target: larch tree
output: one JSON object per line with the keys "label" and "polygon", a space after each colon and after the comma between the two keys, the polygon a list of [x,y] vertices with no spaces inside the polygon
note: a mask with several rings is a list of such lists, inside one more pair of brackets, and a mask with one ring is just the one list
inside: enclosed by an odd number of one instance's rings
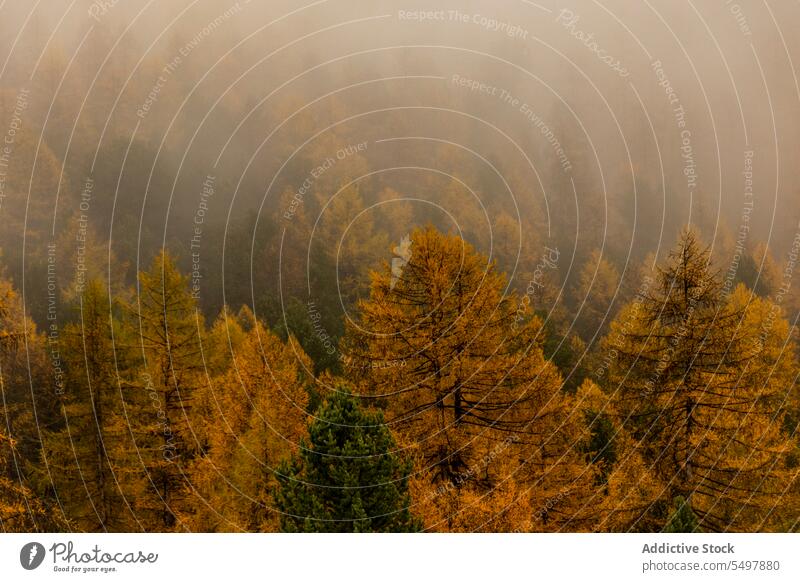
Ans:
{"label": "larch tree", "polygon": [[0,409],[3,413],[0,417],[0,529],[5,532],[66,531],[68,527],[58,501],[50,497],[50,472],[40,463],[42,434],[56,423],[40,402],[48,400],[58,402],[58,395],[47,391],[56,390],[52,377],[45,372],[45,341],[27,315],[21,300],[11,284],[0,272]]}
{"label": "larch tree", "polygon": [[316,235],[313,241],[313,247],[318,256],[325,259],[320,263],[320,268],[330,272],[327,280],[334,284],[325,287],[325,292],[334,292],[343,298],[346,305],[353,304],[365,288],[365,282],[368,278],[368,266],[378,260],[389,249],[389,242],[386,235],[375,227],[374,213],[367,210],[358,183],[343,187],[329,200],[318,194],[318,200],[321,210]]}
{"label": "larch tree", "polygon": [[46,436],[43,451],[52,470],[53,486],[73,525],[78,531],[130,531],[135,529],[135,518],[124,492],[132,472],[125,451],[128,428],[123,414],[121,385],[118,370],[125,367],[124,350],[115,351],[115,342],[122,341],[120,325],[113,312],[114,308],[101,281],[92,279],[78,298],[78,322],[67,324],[61,336],[65,367],[63,408],[64,428]]}
{"label": "larch tree", "polygon": [[186,478],[185,469],[196,453],[197,445],[191,421],[196,390],[204,381],[201,340],[205,330],[203,319],[189,290],[187,277],[180,273],[169,256],[163,252],[155,258],[150,270],[139,274],[139,292],[130,308],[129,331],[136,356],[125,392],[130,396],[126,404],[132,424],[132,454],[138,458],[148,483],[136,500],[136,513],[144,515],[148,530],[169,531],[182,526],[175,517],[195,503],[194,494]]}
{"label": "larch tree", "polygon": [[403,194],[389,187],[386,187],[376,194],[379,211],[376,222],[376,226],[383,232],[388,233],[389,239],[393,241],[400,240],[408,231],[409,225],[415,223],[415,204],[407,200]]}
{"label": "larch tree", "polygon": [[533,271],[539,258],[533,249],[540,249],[541,245],[536,239],[537,231],[524,229],[518,220],[506,212],[501,211],[493,221],[491,230],[492,238],[491,242],[492,256],[496,257],[498,269],[508,274],[513,288],[524,290],[526,285],[534,278]]}
{"label": "larch tree", "polygon": [[7,434],[5,426],[0,425],[0,532],[7,533],[53,532],[68,531],[70,527],[57,503],[40,497],[29,487],[20,470],[21,459],[16,449],[14,440]]}
{"label": "larch tree", "polygon": [[773,257],[767,245],[762,242],[758,242],[741,257],[736,275],[736,280],[743,283],[761,297],[772,297],[779,289],[783,279],[781,269]]}
{"label": "larch tree", "polygon": [[[612,326],[612,334],[618,338],[606,388],[612,394],[621,427],[630,434],[632,447],[620,456],[641,458],[641,466],[655,478],[659,486],[648,490],[656,496],[631,504],[628,524],[618,523],[625,529],[662,530],[672,511],[673,500],[681,496],[697,517],[700,529],[711,531],[756,531],[781,529],[793,504],[786,502],[797,470],[791,467],[790,458],[796,441],[785,430],[785,421],[797,368],[787,322],[782,319],[779,307],[740,286],[730,297],[724,297],[720,276],[711,271],[708,252],[693,231],[687,229],[640,303],[626,307]],[[618,508],[626,508],[635,497],[622,489]]]}
{"label": "larch tree", "polygon": [[[419,482],[415,499],[426,503],[425,526],[443,530],[478,530],[485,526],[479,506],[493,503],[492,494],[502,495],[510,512],[519,504],[529,508],[527,524],[534,529],[557,529],[568,523],[579,529],[580,516],[574,514],[576,491],[593,485],[592,469],[584,463],[578,447],[583,437],[583,421],[570,412],[570,403],[561,390],[561,378],[555,366],[544,358],[542,323],[514,293],[508,292],[505,276],[461,238],[429,228],[412,233],[409,260],[400,273],[386,264],[381,272],[373,273],[370,298],[359,303],[359,318],[350,323],[344,347],[345,367],[364,395],[385,410],[387,421],[402,446],[414,452]],[[508,487],[512,478],[520,487]],[[464,519],[473,511],[475,519]]]}
{"label": "larch tree", "polygon": [[200,497],[187,520],[194,531],[277,531],[279,520],[273,502],[278,466],[296,453],[301,438],[305,435],[307,410],[309,401],[308,386],[312,379],[312,363],[292,336],[285,344],[247,309],[243,308],[237,317],[223,312],[210,332],[205,351],[224,353],[229,360],[228,366],[199,391],[195,413],[198,438],[203,442],[202,453],[193,460],[191,480]]}
{"label": "larch tree", "polygon": [[[481,192],[471,190],[466,184],[472,184],[463,173],[467,168],[461,166],[462,170],[456,174],[441,188],[438,202],[447,212],[439,212],[433,215],[432,220],[435,227],[441,231],[446,231],[454,227],[454,223],[458,225],[459,231],[465,240],[469,241],[474,247],[488,252],[492,245],[492,226],[485,205],[489,202],[481,197]],[[495,227],[502,231],[504,221],[499,214],[495,223]],[[460,157],[457,153],[455,158],[450,161],[453,168],[457,168],[460,163],[456,160]],[[499,258],[505,261],[505,256]]]}
{"label": "larch tree", "polygon": [[599,249],[594,249],[578,272],[578,277],[571,289],[570,298],[573,309],[573,313],[577,313],[574,322],[575,329],[583,340],[589,342],[604,335],[613,316],[612,306],[620,284],[620,275],[615,266],[603,255]]}

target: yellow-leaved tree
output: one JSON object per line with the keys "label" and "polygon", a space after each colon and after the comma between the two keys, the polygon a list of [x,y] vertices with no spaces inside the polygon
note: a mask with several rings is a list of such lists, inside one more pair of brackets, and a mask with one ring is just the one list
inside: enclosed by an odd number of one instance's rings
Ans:
{"label": "yellow-leaved tree", "polygon": [[196,504],[195,493],[190,486],[186,472],[197,452],[197,440],[192,423],[192,411],[197,390],[205,380],[201,343],[206,330],[204,320],[189,289],[188,277],[181,274],[168,254],[162,251],[155,259],[149,271],[140,273],[138,293],[130,309],[126,335],[131,338],[132,365],[123,384],[125,417],[130,429],[127,457],[139,470],[140,479],[133,474],[124,486],[134,505],[134,512],[148,531],[170,531],[187,528],[178,518]]}
{"label": "yellow-leaved tree", "polygon": [[42,434],[54,421],[54,417],[41,403],[59,400],[53,392],[56,388],[45,371],[45,338],[36,332],[36,326],[27,315],[21,298],[0,270],[0,511],[0,532],[62,531],[69,529],[61,508],[43,495],[37,495],[36,480],[48,482],[49,470],[40,463]]}
{"label": "yellow-leaved tree", "polygon": [[668,526],[678,499],[683,510],[695,514],[698,531],[766,531],[786,529],[798,517],[793,492],[798,469],[792,459],[797,443],[786,423],[798,370],[789,328],[778,306],[741,286],[726,298],[719,275],[711,270],[708,251],[693,231],[687,230],[657,275],[654,284],[636,301],[623,310],[611,327],[615,353],[606,387],[625,436],[618,442],[620,463],[610,478],[610,495],[606,501],[609,525],[612,529],[658,531]]}
{"label": "yellow-leaved tree", "polygon": [[65,367],[62,413],[64,422],[60,430],[49,432],[44,436],[43,453],[50,468],[51,484],[74,529],[85,532],[102,531],[134,531],[142,527],[132,509],[136,491],[130,487],[132,482],[141,480],[141,470],[131,453],[129,429],[124,407],[120,371],[127,367],[125,343],[116,313],[120,307],[111,302],[102,280],[92,279],[78,298],[77,321],[66,325],[61,336],[61,345]]}
{"label": "yellow-leaved tree", "polygon": [[369,401],[384,408],[386,421],[396,435],[399,446],[414,453],[417,471],[412,482],[413,511],[424,519],[427,529],[443,531],[492,531],[580,529],[587,526],[589,515],[576,512],[581,497],[594,486],[594,470],[586,461],[580,446],[586,436],[581,417],[573,413],[571,401],[562,393],[560,372],[542,354],[542,323],[508,287],[505,276],[461,238],[441,233],[430,227],[412,232],[403,264],[386,265],[372,276],[370,298],[359,303],[357,320],[349,322],[343,349],[346,369]]}
{"label": "yellow-leaved tree", "polygon": [[309,398],[308,387],[312,380],[313,365],[292,336],[285,344],[245,307],[237,315],[223,312],[209,334],[206,350],[212,358],[214,353],[226,355],[218,373],[199,391],[194,412],[196,432],[203,445],[201,454],[192,462],[191,481],[198,497],[187,520],[193,531],[278,531],[279,516],[272,507],[278,466],[296,452],[301,438],[305,435]]}

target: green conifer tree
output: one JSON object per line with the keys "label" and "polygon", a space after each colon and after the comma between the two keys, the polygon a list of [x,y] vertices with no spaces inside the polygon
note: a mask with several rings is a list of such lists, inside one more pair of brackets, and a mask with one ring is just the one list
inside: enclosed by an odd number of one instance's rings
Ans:
{"label": "green conifer tree", "polygon": [[691,533],[699,531],[699,522],[696,515],[692,509],[690,503],[683,496],[677,496],[674,501],[674,510],[667,523],[664,529],[664,533]]}
{"label": "green conifer tree", "polygon": [[383,420],[382,413],[362,410],[346,386],[340,384],[320,409],[316,419],[309,428],[309,444],[302,443],[300,455],[280,468],[280,488],[276,496],[277,507],[283,512],[281,529],[286,532],[406,532],[419,530],[420,526],[409,510],[408,480],[412,465],[395,454],[395,443]]}

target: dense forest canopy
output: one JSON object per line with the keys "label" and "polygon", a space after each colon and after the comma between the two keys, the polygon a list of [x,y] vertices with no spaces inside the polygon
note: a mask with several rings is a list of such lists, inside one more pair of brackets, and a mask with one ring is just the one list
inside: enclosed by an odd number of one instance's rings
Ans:
{"label": "dense forest canopy", "polygon": [[687,24],[684,5],[577,2],[570,10],[524,2],[443,2],[436,10],[387,2],[189,1],[153,3],[50,0],[47,5],[16,2],[0,6],[0,415],[0,526],[3,531],[792,531],[800,527],[798,352],[800,221],[798,38],[773,32],[798,11],[783,4],[736,14],[726,5],[693,7],[697,17]]}

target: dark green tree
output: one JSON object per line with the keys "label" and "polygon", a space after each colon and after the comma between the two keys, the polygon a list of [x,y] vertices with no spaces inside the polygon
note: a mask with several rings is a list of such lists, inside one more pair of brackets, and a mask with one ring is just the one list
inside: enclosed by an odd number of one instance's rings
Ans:
{"label": "dark green tree", "polygon": [[301,452],[289,463],[284,463],[279,470],[279,489],[276,495],[277,508],[282,512],[281,529],[285,532],[416,532],[422,527],[409,510],[408,480],[412,465],[393,452],[396,447],[393,437],[384,423],[382,412],[363,410],[346,385],[339,385],[320,409],[316,418],[309,427],[309,443],[301,442]]}
{"label": "dark green tree", "polygon": [[583,446],[589,462],[599,465],[600,469],[596,479],[598,483],[605,484],[612,469],[617,459],[616,445],[614,441],[614,436],[617,430],[608,414],[589,409],[584,415],[590,434],[589,441]]}
{"label": "dark green tree", "polygon": [[692,509],[690,504],[683,496],[677,496],[674,501],[674,510],[667,523],[664,529],[664,533],[691,533],[700,531],[698,518]]}

